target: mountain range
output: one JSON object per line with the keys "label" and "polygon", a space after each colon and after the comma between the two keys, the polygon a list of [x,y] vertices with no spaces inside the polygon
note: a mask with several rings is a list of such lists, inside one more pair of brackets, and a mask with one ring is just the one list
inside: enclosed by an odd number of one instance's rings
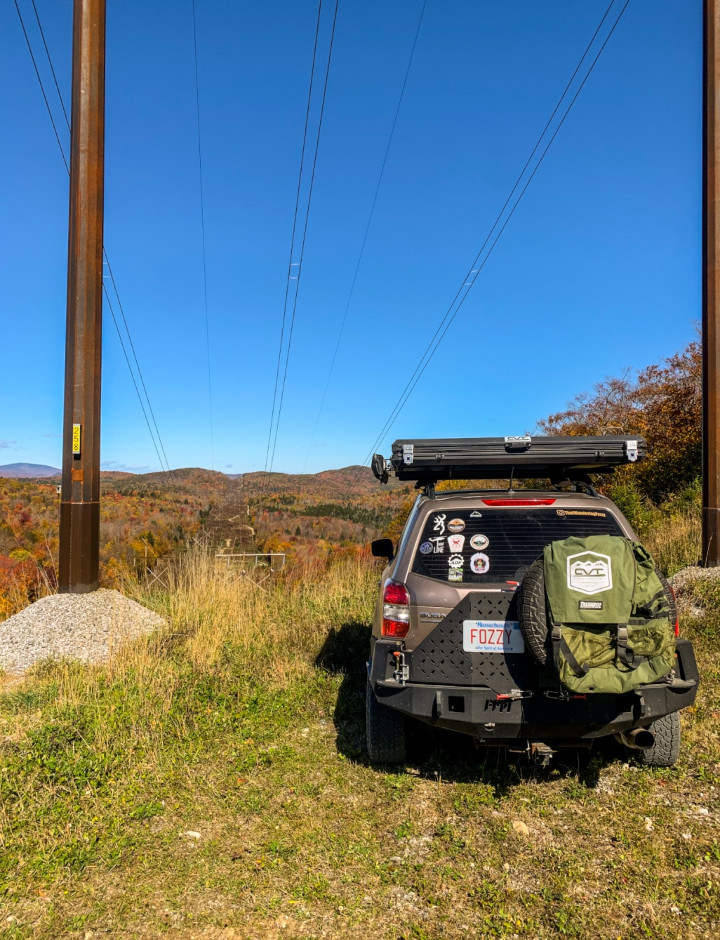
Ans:
{"label": "mountain range", "polygon": [[14,463],[6,465],[0,465],[0,477],[11,478],[37,478],[52,477],[61,474],[61,469],[50,466],[26,463]]}

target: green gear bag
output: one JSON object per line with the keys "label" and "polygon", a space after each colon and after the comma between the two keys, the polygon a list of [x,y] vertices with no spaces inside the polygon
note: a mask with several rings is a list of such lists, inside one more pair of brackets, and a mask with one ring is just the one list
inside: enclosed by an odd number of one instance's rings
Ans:
{"label": "green gear bag", "polygon": [[675,637],[665,590],[657,575],[652,557],[642,545],[619,536],[597,535],[553,542],[544,549],[545,592],[552,621],[551,632],[553,656],[561,683],[572,692],[620,694],[665,676],[675,665]]}

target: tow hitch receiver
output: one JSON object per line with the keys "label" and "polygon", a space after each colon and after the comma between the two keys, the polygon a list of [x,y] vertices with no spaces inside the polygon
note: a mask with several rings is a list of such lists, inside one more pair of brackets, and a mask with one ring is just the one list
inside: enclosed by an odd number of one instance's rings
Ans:
{"label": "tow hitch receiver", "polygon": [[528,745],[531,758],[541,767],[548,767],[552,758],[557,753],[544,742],[532,742]]}
{"label": "tow hitch receiver", "polygon": [[393,653],[396,667],[393,673],[393,677],[396,682],[401,685],[405,683],[409,680],[409,666],[406,664],[404,652],[397,651]]}

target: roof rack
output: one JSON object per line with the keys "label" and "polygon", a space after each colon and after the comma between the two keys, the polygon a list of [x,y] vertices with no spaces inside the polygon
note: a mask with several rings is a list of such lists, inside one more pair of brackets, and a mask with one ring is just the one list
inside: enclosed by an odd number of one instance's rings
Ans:
{"label": "roof rack", "polygon": [[644,438],[617,435],[595,436],[547,436],[535,437],[525,436],[447,439],[404,439],[393,442],[391,457],[387,460],[380,454],[375,454],[371,464],[374,476],[385,484],[392,473],[400,481],[417,481],[421,485],[431,485],[438,481],[455,478],[484,480],[506,478],[514,479],[543,478],[548,477],[554,482],[565,480],[586,479],[588,474],[611,472],[618,466],[644,459],[648,453]]}

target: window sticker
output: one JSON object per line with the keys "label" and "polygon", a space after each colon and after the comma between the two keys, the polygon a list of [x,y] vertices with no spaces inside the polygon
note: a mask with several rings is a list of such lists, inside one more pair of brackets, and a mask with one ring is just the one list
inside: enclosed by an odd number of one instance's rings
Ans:
{"label": "window sticker", "polygon": [[441,535],[445,533],[445,524],[446,514],[438,514],[433,517],[433,530]]}
{"label": "window sticker", "polygon": [[600,511],[567,510],[563,509],[557,509],[556,511],[557,515],[562,517],[569,516],[585,516],[606,518],[608,513]]}
{"label": "window sticker", "polygon": [[458,533],[463,531],[465,527],[465,522],[459,518],[455,518],[449,521],[447,525],[449,531],[453,533]]}
{"label": "window sticker", "polygon": [[433,553],[438,554],[444,553],[445,536],[439,536],[435,537],[431,537],[429,541],[433,546]]}
{"label": "window sticker", "polygon": [[480,518],[482,517],[482,513],[476,510],[470,514],[470,518]]}
{"label": "window sticker", "polygon": [[451,534],[447,539],[449,551],[453,553],[462,553],[465,540],[465,536],[458,534]]}
{"label": "window sticker", "polygon": [[488,537],[483,534],[475,534],[470,539],[470,546],[475,549],[479,551],[485,549],[489,545],[489,541]]}
{"label": "window sticker", "polygon": [[448,564],[450,568],[462,568],[464,561],[462,556],[458,554],[455,554],[450,556],[448,560]]}
{"label": "window sticker", "polygon": [[426,541],[421,544],[419,549],[422,554],[429,554],[433,552],[434,548],[432,542]]}
{"label": "window sticker", "polygon": [[448,572],[448,581],[453,582],[461,582],[463,578],[462,571],[458,569],[451,568]]}
{"label": "window sticker", "polygon": [[490,568],[490,562],[488,557],[485,553],[478,552],[473,555],[470,560],[470,567],[473,573],[478,574],[485,574]]}

